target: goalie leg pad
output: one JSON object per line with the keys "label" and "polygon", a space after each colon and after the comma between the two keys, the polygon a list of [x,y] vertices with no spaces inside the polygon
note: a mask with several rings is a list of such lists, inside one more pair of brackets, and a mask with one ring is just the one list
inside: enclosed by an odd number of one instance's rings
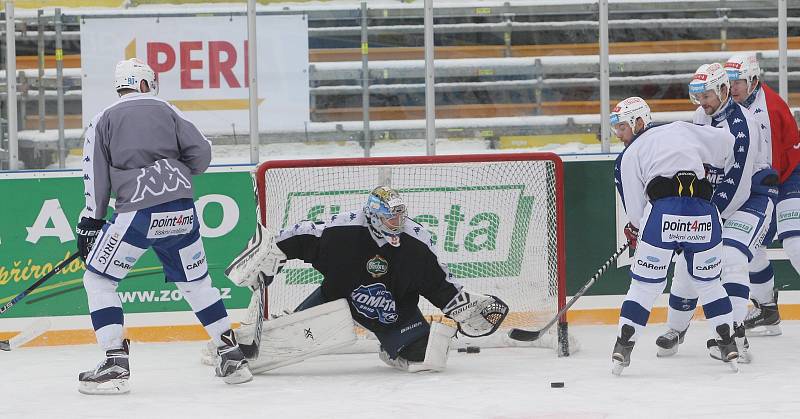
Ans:
{"label": "goalie leg pad", "polygon": [[264,322],[261,345],[258,358],[249,362],[250,368],[253,374],[263,373],[280,367],[298,363],[309,358],[332,352],[355,343],[357,339],[348,304],[345,299],[340,299],[302,311]]}
{"label": "goalie leg pad", "polygon": [[409,363],[408,368],[408,372],[426,372],[424,371],[439,372],[445,370],[451,342],[456,333],[456,329],[442,323],[435,322],[431,324],[430,333],[423,363]]}
{"label": "goalie leg pad", "polygon": [[[424,359],[420,362],[410,361],[401,355],[394,358],[390,357],[389,353],[382,347],[378,357],[388,365],[399,370],[415,373],[416,372],[439,372],[445,370],[451,342],[456,333],[456,329],[441,323],[435,322],[430,325],[429,331],[429,336],[423,341],[427,342],[424,355]],[[414,343],[423,342],[422,338]]]}

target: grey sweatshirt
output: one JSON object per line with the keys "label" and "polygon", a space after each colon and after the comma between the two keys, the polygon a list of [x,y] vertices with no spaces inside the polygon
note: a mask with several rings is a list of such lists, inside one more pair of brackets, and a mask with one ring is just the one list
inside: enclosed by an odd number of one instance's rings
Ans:
{"label": "grey sweatshirt", "polygon": [[182,198],[193,198],[191,177],[205,172],[211,160],[211,143],[179,110],[164,100],[147,93],[132,93],[126,95],[94,117],[87,128],[83,154],[83,171],[86,205],[81,216],[101,219],[105,217],[111,194],[116,198],[115,212],[130,212]]}

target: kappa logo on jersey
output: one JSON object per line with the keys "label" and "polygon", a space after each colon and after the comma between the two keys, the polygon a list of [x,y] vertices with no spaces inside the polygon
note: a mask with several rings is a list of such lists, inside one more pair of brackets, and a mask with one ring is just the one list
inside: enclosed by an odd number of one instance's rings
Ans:
{"label": "kappa logo on jersey", "polygon": [[191,184],[178,169],[172,167],[166,159],[156,161],[153,165],[140,169],[141,173],[137,177],[137,188],[130,202],[138,202],[145,198],[146,194],[154,196],[158,196],[168,192],[174,191],[180,188],[191,189]]}
{"label": "kappa logo on jersey", "polygon": [[381,283],[376,283],[365,286],[361,285],[350,294],[350,301],[357,312],[368,318],[375,319],[384,324],[391,324],[397,321],[399,316],[397,312],[396,303],[390,291],[387,290],[385,284]]}
{"label": "kappa logo on jersey", "polygon": [[708,243],[711,239],[712,229],[713,223],[710,215],[698,216],[683,216],[664,214],[662,217],[662,227],[661,238],[663,242],[670,242],[675,241],[679,242],[700,243]]}
{"label": "kappa logo on jersey", "polygon": [[147,233],[147,238],[159,238],[176,235],[186,234],[192,231],[194,224],[194,212],[191,208],[183,211],[152,213],[150,218],[150,222]]}
{"label": "kappa logo on jersey", "polygon": [[388,272],[388,262],[384,258],[379,255],[375,255],[375,257],[368,260],[366,267],[368,273],[374,278],[378,278],[382,276]]}

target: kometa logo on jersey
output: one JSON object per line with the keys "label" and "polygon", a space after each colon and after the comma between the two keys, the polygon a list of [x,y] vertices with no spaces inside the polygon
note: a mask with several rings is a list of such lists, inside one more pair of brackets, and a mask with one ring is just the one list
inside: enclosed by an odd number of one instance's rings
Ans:
{"label": "kometa logo on jersey", "polygon": [[396,303],[390,291],[387,290],[385,284],[381,283],[375,283],[368,285],[361,285],[351,293],[350,297],[351,303],[357,312],[370,319],[375,319],[384,324],[391,324],[397,321],[398,317]]}

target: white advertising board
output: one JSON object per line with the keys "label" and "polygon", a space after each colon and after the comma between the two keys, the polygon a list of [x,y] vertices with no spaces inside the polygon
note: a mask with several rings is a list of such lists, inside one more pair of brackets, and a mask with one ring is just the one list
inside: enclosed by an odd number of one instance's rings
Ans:
{"label": "white advertising board", "polygon": [[[84,127],[98,113],[118,99],[114,86],[114,69],[118,61],[136,56],[146,62],[159,74],[159,97],[171,102],[180,109],[206,134],[246,133],[249,129],[248,99],[249,87],[247,68],[247,25],[245,16],[225,16],[92,18],[88,15],[81,23],[82,115]],[[258,85],[260,130],[302,130],[309,119],[308,41],[308,25],[304,15],[257,15]]]}

